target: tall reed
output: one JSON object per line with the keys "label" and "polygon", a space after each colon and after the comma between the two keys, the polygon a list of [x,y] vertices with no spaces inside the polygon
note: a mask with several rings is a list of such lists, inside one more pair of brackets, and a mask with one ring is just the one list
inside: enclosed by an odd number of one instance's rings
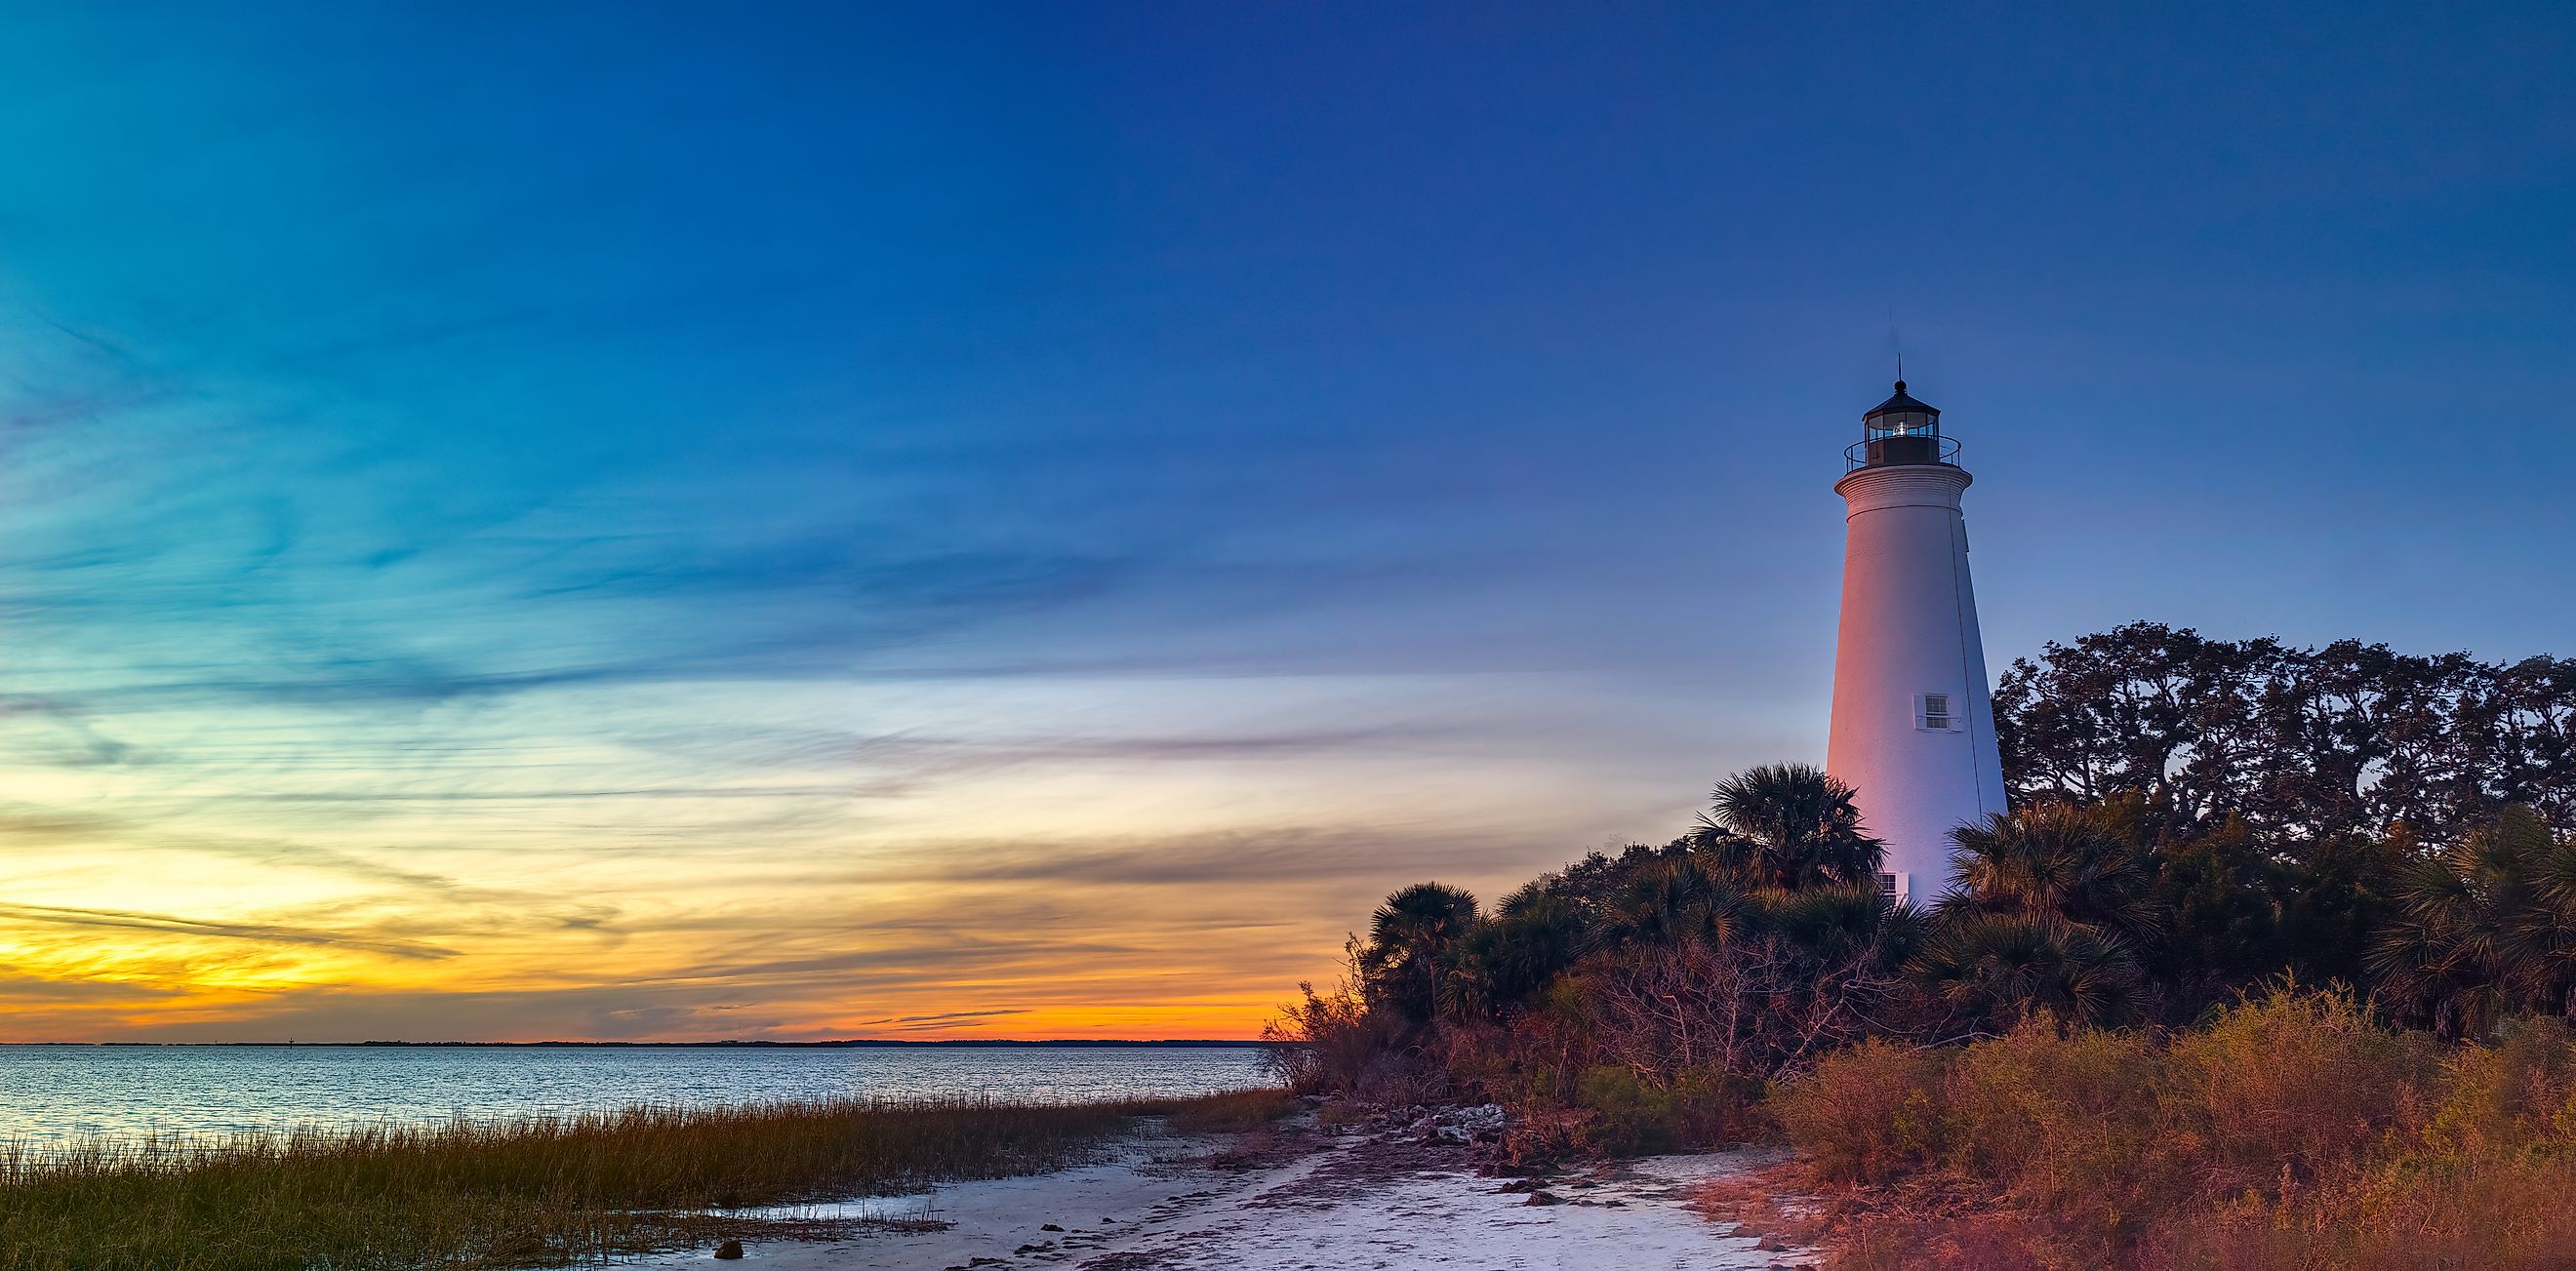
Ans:
{"label": "tall reed", "polygon": [[817,1234],[813,1222],[727,1211],[918,1191],[939,1182],[1040,1171],[1079,1161],[1138,1128],[1139,1114],[1179,1115],[1191,1101],[1127,1105],[829,1099],[708,1108],[650,1107],[511,1120],[258,1134],[212,1141],[166,1138],[0,1147],[0,1271],[142,1267],[163,1271],[270,1271],[277,1268],[485,1268],[548,1265],[721,1240]]}

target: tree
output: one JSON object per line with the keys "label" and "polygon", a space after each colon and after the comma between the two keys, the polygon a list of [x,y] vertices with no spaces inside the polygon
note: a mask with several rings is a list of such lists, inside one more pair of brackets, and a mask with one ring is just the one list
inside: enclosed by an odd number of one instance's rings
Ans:
{"label": "tree", "polygon": [[1470,892],[1427,881],[1398,890],[1372,913],[1370,934],[1355,958],[1365,998],[1372,1007],[1385,1008],[1410,1025],[1427,1024],[1435,1017],[1442,1000],[1442,978],[1459,946],[1476,924],[1477,902]]}
{"label": "tree", "polygon": [[2392,891],[2396,874],[2420,852],[2412,834],[2402,823],[2386,835],[2346,833],[2273,854],[2280,940],[2292,970],[2301,982],[2320,984],[2338,981],[2361,989],[2369,983],[2367,959],[2374,939],[2396,916]]}
{"label": "tree", "polygon": [[2270,639],[2226,641],[2156,624],[2135,623],[2066,644],[2049,643],[2038,660],[2016,659],[1996,690],[1997,730],[2009,792],[2015,805],[2052,799],[2090,802],[2135,792],[2163,826],[2208,829],[2237,814],[2255,830],[2315,842],[2340,834],[2378,834],[2402,820],[2432,841],[2448,841],[2518,801],[2557,821],[2576,821],[2576,660],[2539,657],[2506,666],[2457,653],[2420,657],[2353,640],[2296,649]]}
{"label": "tree", "polygon": [[1956,911],[1939,919],[1906,972],[1912,981],[1961,1014],[1971,1025],[2003,1032],[2044,1011],[2081,1026],[2100,1026],[2126,1020],[2137,1008],[2142,972],[2134,953],[2116,937],[2064,922],[2015,914]]}
{"label": "tree", "polygon": [[2438,854],[2414,857],[2398,871],[2394,888],[2397,916],[2383,931],[2369,959],[2384,998],[2450,1036],[2482,1036],[2507,1011],[2526,1011],[2576,1019],[2576,840],[2555,834],[2536,812],[2522,805],[2508,805],[2494,822],[2469,833]]}
{"label": "tree", "polygon": [[1746,889],[1872,886],[1884,845],[1862,831],[1853,788],[1804,763],[1753,767],[1719,782],[1712,792],[1712,808],[1701,817],[1700,843],[1718,856]]}
{"label": "tree", "polygon": [[[2282,898],[2291,891],[2290,867],[2276,860],[2241,818],[2232,816],[2207,833],[2191,834],[2157,845],[2153,903],[2166,917],[2166,931],[2144,952],[2155,982],[2169,992],[2169,1014],[2186,1018],[2293,968],[2291,952],[2282,939]],[[2360,982],[2351,971],[2341,974],[2348,986]],[[2311,983],[2335,977],[2310,976]]]}
{"label": "tree", "polygon": [[1981,824],[1958,827],[1950,835],[1958,849],[1959,889],[1948,903],[1982,911],[2094,929],[2133,941],[2151,940],[2164,932],[2168,918],[2153,889],[2152,859],[2146,849],[2121,833],[2113,807],[2050,801],[1993,816]]}
{"label": "tree", "polygon": [[1581,955],[1593,924],[1591,915],[1578,899],[1561,888],[1561,876],[1549,874],[1508,895],[1492,916],[1475,924],[1458,951],[1458,1009],[1497,1019],[1547,985]]}
{"label": "tree", "polygon": [[2004,673],[1993,700],[2008,790],[2016,803],[2049,799],[2096,802],[2125,791],[2140,794],[2161,814],[2191,820],[2212,814],[2243,797],[2238,759],[2258,745],[2243,733],[2253,687],[2273,677],[2287,652],[2270,640],[2234,644],[2203,639],[2193,630],[2135,623],[2066,644],[2048,643],[2039,662],[2018,658]]}
{"label": "tree", "polygon": [[1632,861],[1621,879],[1602,896],[1590,942],[1599,947],[1642,945],[1670,947],[1690,943],[1721,943],[1739,933],[1746,914],[1744,898],[1715,857],[1686,841]]}
{"label": "tree", "polygon": [[2080,1024],[2108,1023],[2135,1013],[2144,976],[2138,947],[2164,933],[2167,915],[2154,890],[2151,856],[2138,842],[2136,807],[2119,803],[2085,806],[2050,800],[1954,830],[1960,885],[1935,908],[1930,930],[1907,970],[1914,980],[1972,1021],[2007,1029],[2043,1009]]}

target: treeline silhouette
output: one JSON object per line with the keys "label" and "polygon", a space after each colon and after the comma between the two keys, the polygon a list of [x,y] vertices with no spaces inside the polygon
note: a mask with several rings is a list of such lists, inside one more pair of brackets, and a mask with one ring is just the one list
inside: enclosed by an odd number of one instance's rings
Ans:
{"label": "treeline silhouette", "polygon": [[2141,622],[2045,648],[2039,660],[2017,659],[2002,677],[1994,699],[2006,778],[2016,805],[2139,794],[2162,821],[2210,826],[2233,817],[2257,829],[2298,838],[2381,832],[2401,821],[2423,842],[2451,840],[2518,802],[2559,826],[2576,825],[2576,660],[2539,656],[2508,664],[2482,661],[2463,653],[2419,657],[2349,640],[2297,649],[2271,639],[2216,641],[2189,630]]}

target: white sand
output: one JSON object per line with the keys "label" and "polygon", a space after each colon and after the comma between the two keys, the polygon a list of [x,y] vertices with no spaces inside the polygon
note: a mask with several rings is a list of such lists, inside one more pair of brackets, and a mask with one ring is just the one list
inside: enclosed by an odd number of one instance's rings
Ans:
{"label": "white sand", "polygon": [[[740,1266],[781,1271],[861,1271],[971,1266],[983,1271],[1085,1268],[1095,1271],[1339,1271],[1362,1268],[1554,1269],[1770,1268],[1806,1265],[1810,1255],[1766,1252],[1687,1208],[1685,1193],[1694,1182],[1742,1171],[1766,1159],[1746,1153],[1650,1158],[1597,1177],[1552,1182],[1546,1189],[1565,1203],[1532,1206],[1526,1194],[1501,1190],[1507,1180],[1475,1176],[1464,1148],[1302,1134],[1256,1169],[1225,1169],[1206,1163],[1209,1142],[1167,1139],[1140,1141],[1111,1162],[1036,1176],[952,1185],[923,1196],[861,1203],[820,1212],[938,1219],[955,1225],[935,1234],[866,1234],[827,1244],[777,1243],[753,1246]],[[704,1250],[641,1260],[648,1265],[697,1264],[711,1256]]]}

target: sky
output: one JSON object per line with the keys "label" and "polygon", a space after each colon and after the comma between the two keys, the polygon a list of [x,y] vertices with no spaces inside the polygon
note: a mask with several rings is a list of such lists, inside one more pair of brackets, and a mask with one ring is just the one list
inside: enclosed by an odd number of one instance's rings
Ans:
{"label": "sky", "polygon": [[1592,848],[1671,838],[1727,771],[1823,755],[1841,541],[1840,455],[1902,358],[1963,445],[1989,664],[2130,620],[2504,658],[2576,652],[2562,443],[2576,422],[2576,18],[2567,6],[935,5],[288,5],[0,6],[0,1041],[1250,1036],[1392,888],[1433,877],[1492,896]]}

